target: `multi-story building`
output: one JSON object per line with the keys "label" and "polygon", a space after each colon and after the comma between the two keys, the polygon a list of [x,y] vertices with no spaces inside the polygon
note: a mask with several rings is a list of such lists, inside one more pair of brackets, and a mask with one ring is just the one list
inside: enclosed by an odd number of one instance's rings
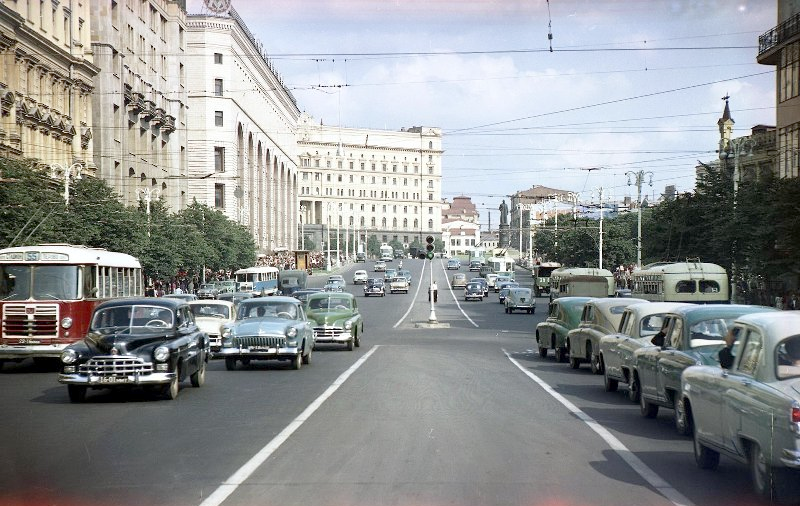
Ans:
{"label": "multi-story building", "polygon": [[776,172],[779,177],[800,177],[800,4],[793,0],[777,0],[778,24],[759,37],[758,63],[777,67],[776,80],[776,88],[777,168]]}
{"label": "multi-story building", "polygon": [[59,1],[55,0],[0,0],[0,156],[21,159],[32,159],[37,163],[59,168],[57,176],[69,177],[78,173],[77,168],[91,175],[94,171],[91,95],[98,69],[93,63],[90,48],[90,0]]}
{"label": "multi-story building", "polygon": [[297,249],[299,220],[296,129],[300,113],[295,99],[285,86],[259,41],[253,36],[234,8],[224,11],[198,15],[189,15],[187,19],[187,78],[189,109],[186,122],[191,126],[188,141],[188,169],[186,176],[190,196],[222,211],[231,219],[248,227],[261,253]]}
{"label": "multi-story building", "polygon": [[186,83],[186,14],[184,1],[156,0],[127,1],[105,0],[92,0],[91,41],[95,64],[100,68],[93,97],[94,157],[100,177],[117,190],[124,204],[131,205],[139,198],[155,199],[163,198],[172,211],[180,211],[187,203],[187,140],[186,117],[187,96]]}
{"label": "multi-story building", "polygon": [[565,214],[573,215],[578,204],[578,197],[576,193],[547,187],[540,185],[533,185],[530,189],[517,192],[511,196],[511,203],[508,207],[510,217],[508,221],[509,229],[509,235],[507,241],[507,245],[515,249],[521,254],[524,252],[531,257],[533,253],[530,247],[535,226],[541,224],[549,217]]}
{"label": "multi-story building", "polygon": [[340,237],[343,251],[346,243],[352,248],[353,238],[363,241],[374,234],[380,242],[397,241],[406,246],[416,241],[423,243],[426,236],[442,237],[442,206],[441,193],[442,171],[442,134],[439,128],[415,127],[391,131],[317,125],[311,116],[303,113],[298,126],[299,194],[304,233],[320,246],[333,232]]}

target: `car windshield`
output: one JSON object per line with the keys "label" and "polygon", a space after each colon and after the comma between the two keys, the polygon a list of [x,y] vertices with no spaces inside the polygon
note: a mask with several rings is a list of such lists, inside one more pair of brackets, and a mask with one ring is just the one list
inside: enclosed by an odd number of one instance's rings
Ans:
{"label": "car windshield", "polygon": [[237,319],[241,320],[251,318],[274,317],[279,317],[289,319],[298,319],[297,304],[291,302],[279,301],[264,299],[257,303],[241,304],[238,309]]}
{"label": "car windshield", "polygon": [[642,337],[646,337],[655,335],[661,328],[663,324],[664,320],[663,315],[652,315],[643,317],[640,323],[639,335]]}
{"label": "car windshield", "polygon": [[173,326],[173,312],[168,308],[145,305],[124,305],[103,308],[96,310],[93,316],[91,324],[91,330],[100,330],[122,327],[137,328],[164,328]]}
{"label": "car windshield", "polygon": [[330,297],[319,297],[313,298],[308,301],[308,307],[312,310],[347,310],[351,309],[351,301],[345,297],[340,297],[332,296]]}
{"label": "car windshield", "polygon": [[777,369],[776,376],[778,380],[783,380],[800,377],[800,335],[794,335],[780,342],[775,351],[776,355],[776,361]]}
{"label": "car windshield", "polygon": [[725,345],[724,337],[727,332],[728,327],[732,326],[734,318],[712,318],[695,323],[689,328],[690,336],[690,347],[694,348],[718,345]]}
{"label": "car windshield", "polygon": [[226,319],[230,317],[230,307],[225,304],[217,304],[209,303],[207,304],[195,304],[190,306],[192,313],[197,317],[210,317]]}

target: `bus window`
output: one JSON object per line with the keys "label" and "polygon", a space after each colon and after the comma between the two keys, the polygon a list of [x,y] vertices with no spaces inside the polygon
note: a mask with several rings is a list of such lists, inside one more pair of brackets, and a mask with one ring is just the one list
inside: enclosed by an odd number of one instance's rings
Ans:
{"label": "bus window", "polygon": [[694,293],[696,290],[696,285],[694,280],[681,280],[676,283],[675,289],[676,293]]}
{"label": "bus window", "polygon": [[717,281],[709,280],[699,280],[699,291],[703,293],[718,293],[720,290],[720,286]]}
{"label": "bus window", "polygon": [[35,267],[33,279],[33,294],[34,298],[44,300],[73,300],[78,298],[77,290],[78,288],[78,266],[49,266],[43,265]]}
{"label": "bus window", "polygon": [[26,266],[12,266],[0,266],[0,300],[23,300],[29,298],[31,290],[30,283],[30,276],[31,268]]}

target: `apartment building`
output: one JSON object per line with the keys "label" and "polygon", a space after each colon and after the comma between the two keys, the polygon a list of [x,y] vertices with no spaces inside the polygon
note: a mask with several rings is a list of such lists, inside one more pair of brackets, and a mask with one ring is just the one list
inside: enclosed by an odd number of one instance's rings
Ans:
{"label": "apartment building", "polygon": [[187,98],[186,81],[186,15],[184,2],[161,0],[92,0],[91,44],[95,64],[100,68],[93,97],[94,157],[98,169],[97,175],[118,191],[125,205],[134,205],[138,199],[156,200],[162,198],[174,213],[187,205],[187,140],[186,117]]}
{"label": "apartment building", "polygon": [[94,65],[90,49],[90,11],[89,0],[60,1],[56,0],[0,0],[0,156],[19,159],[32,159],[36,163],[53,168],[55,177],[70,177],[82,172],[92,174],[95,168],[93,153],[92,106],[91,96],[99,69]]}
{"label": "apartment building", "polygon": [[189,109],[187,119],[189,125],[187,185],[189,196],[222,211],[231,219],[248,228],[261,252],[297,249],[299,216],[296,130],[300,113],[295,99],[283,82],[261,44],[232,7],[226,10],[187,16],[187,80]]}
{"label": "apartment building", "polygon": [[382,244],[397,241],[407,247],[416,240],[422,243],[427,235],[442,236],[442,129],[430,127],[412,127],[394,131],[339,127],[317,124],[311,116],[303,113],[298,124],[299,200],[304,232],[318,247],[334,232],[343,244],[351,244],[354,238],[362,242],[374,234]]}

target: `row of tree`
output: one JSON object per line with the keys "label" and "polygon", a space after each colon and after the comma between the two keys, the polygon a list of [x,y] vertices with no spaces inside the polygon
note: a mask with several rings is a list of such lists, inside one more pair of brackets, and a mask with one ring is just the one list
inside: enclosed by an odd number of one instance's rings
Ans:
{"label": "row of tree", "polygon": [[[731,170],[707,166],[705,177],[698,182],[696,191],[683,194],[642,210],[642,264],[659,261],[681,261],[692,258],[721,265],[734,275],[740,292],[753,302],[769,302],[769,298],[795,288],[800,271],[800,179],[767,177],[756,180],[741,182],[735,195]],[[535,235],[534,246],[540,256],[574,266],[598,266],[599,224],[597,220],[579,219],[566,227],[560,226],[558,236],[550,225]],[[637,255],[637,213],[627,213],[603,221],[603,266],[612,270],[617,266],[635,263]]]}
{"label": "row of tree", "polygon": [[144,201],[136,207],[124,207],[114,189],[98,178],[86,177],[69,182],[69,206],[64,199],[64,179],[53,179],[49,170],[29,163],[0,158],[0,247],[53,243],[79,244],[127,253],[139,258],[147,277],[167,280],[180,271],[201,275],[204,267],[214,271],[231,270],[254,265],[256,258],[256,244],[246,228],[230,220],[220,211],[195,202],[175,214],[160,200],[151,201],[148,212]]}
{"label": "row of tree", "polygon": [[[48,243],[81,244],[129,253],[139,258],[148,276],[156,278],[170,277],[179,271],[198,272],[204,267],[214,270],[232,270],[253,265],[256,259],[256,246],[247,228],[230,220],[218,210],[195,202],[175,214],[161,201],[151,201],[149,215],[144,201],[135,207],[124,207],[115,191],[102,180],[86,177],[71,183],[69,207],[64,204],[62,179],[53,179],[48,171],[29,163],[0,159],[0,247]],[[800,179],[765,178],[741,183],[735,196],[731,170],[706,167],[706,175],[694,191],[644,209],[642,213],[642,259],[644,264],[655,261],[677,261],[693,258],[719,264],[734,273],[743,293],[767,289],[772,292],[785,290],[800,271]],[[599,224],[597,220],[581,218],[564,227],[563,219],[557,234],[551,222],[536,232],[533,245],[540,257],[573,266],[598,266]],[[628,213],[603,221],[603,266],[612,268],[635,263],[637,256],[637,213]],[[377,257],[381,245],[376,235],[367,238],[367,253]],[[410,248],[425,247],[416,237]],[[396,249],[403,249],[402,244],[394,240],[390,245]],[[442,251],[442,241],[437,239],[437,250]],[[316,246],[306,242],[306,249],[314,250]]]}

